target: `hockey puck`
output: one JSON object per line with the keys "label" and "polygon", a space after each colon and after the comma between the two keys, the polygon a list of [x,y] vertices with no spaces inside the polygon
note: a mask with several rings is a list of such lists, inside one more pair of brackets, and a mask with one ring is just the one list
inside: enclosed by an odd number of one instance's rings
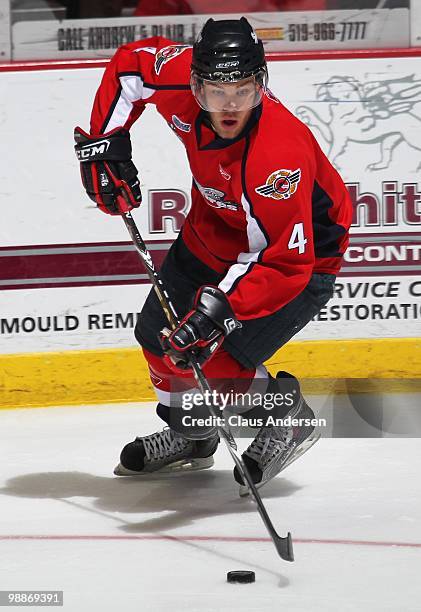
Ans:
{"label": "hockey puck", "polygon": [[247,570],[238,570],[236,571],[231,571],[227,573],[227,582],[232,583],[251,583],[255,582],[255,572]]}

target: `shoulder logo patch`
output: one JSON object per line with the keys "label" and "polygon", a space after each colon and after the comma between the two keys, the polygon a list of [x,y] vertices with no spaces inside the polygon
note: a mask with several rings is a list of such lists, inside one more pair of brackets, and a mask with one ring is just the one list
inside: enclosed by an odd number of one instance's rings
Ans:
{"label": "shoulder logo patch", "polygon": [[278,200],[287,199],[291,197],[296,191],[301,178],[301,169],[297,168],[296,170],[292,170],[282,169],[274,171],[266,180],[265,184],[260,186],[255,189],[256,193],[265,197],[269,197]]}
{"label": "shoulder logo patch", "polygon": [[174,114],[173,113],[172,118],[173,125],[183,132],[190,132],[191,130],[191,124],[183,122],[178,116]]}
{"label": "shoulder logo patch", "polygon": [[159,50],[155,58],[154,67],[156,73],[158,76],[164,64],[173,59],[179,55],[184,51],[190,47],[187,45],[170,45]]}

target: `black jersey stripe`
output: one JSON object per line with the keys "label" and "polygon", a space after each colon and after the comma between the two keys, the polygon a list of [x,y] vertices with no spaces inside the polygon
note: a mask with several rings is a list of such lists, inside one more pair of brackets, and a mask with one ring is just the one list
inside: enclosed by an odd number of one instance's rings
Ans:
{"label": "black jersey stripe", "polygon": [[162,85],[145,82],[143,75],[140,71],[122,71],[117,74],[118,77],[125,76],[139,76],[143,82],[144,86],[150,89],[157,90],[190,90],[190,84],[170,84]]}
{"label": "black jersey stripe", "polygon": [[100,130],[102,134],[106,132],[106,129],[110,121],[116,107],[120,98],[122,90],[122,86],[121,83],[120,83],[115,96],[107,114],[102,125],[101,130]]}
{"label": "black jersey stripe", "polygon": [[179,90],[186,91],[190,90],[190,85],[188,84],[176,84],[160,85],[144,82],[144,86],[150,89],[157,90]]}
{"label": "black jersey stripe", "polygon": [[243,194],[249,206],[250,211],[250,215],[256,222],[266,241],[266,246],[259,253],[257,261],[251,261],[247,264],[244,264],[246,268],[243,274],[239,275],[234,281],[229,290],[226,291],[227,295],[231,295],[237,287],[240,281],[250,273],[256,265],[261,262],[265,251],[268,247],[270,243],[270,239],[265,229],[259,219],[255,216],[251,199],[249,196],[246,183],[246,168],[247,160],[250,144],[250,136],[248,133],[245,138],[246,142],[241,165],[241,177]]}
{"label": "black jersey stripe", "polygon": [[320,185],[317,181],[315,181],[312,196],[312,211],[313,229],[314,249],[316,257],[321,258],[340,257],[344,254],[339,251],[339,241],[346,233],[347,229],[335,222],[329,217],[329,211],[333,206],[333,201],[324,189]]}

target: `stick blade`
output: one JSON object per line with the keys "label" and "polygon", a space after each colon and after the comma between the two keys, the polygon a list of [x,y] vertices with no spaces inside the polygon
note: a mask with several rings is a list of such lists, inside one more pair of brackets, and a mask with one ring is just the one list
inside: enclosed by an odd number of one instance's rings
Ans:
{"label": "stick blade", "polygon": [[286,537],[281,537],[277,535],[275,539],[275,543],[277,551],[280,557],[284,560],[292,562],[294,561],[293,545],[292,541],[292,537],[289,531]]}

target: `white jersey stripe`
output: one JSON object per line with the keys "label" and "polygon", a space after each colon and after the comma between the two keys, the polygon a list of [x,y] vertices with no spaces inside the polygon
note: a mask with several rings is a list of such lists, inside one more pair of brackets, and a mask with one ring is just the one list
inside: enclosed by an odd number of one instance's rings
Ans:
{"label": "white jersey stripe", "polygon": [[119,77],[122,89],[120,96],[108,123],[104,129],[105,133],[110,131],[120,126],[124,126],[128,119],[133,108],[133,103],[142,99],[143,100],[147,99],[155,93],[154,90],[144,87],[142,79],[140,75],[123,75]]}
{"label": "white jersey stripe", "polygon": [[219,284],[219,288],[224,292],[228,292],[238,278],[245,275],[253,263],[257,261],[261,251],[267,247],[267,240],[255,218],[252,215],[249,203],[243,193],[241,203],[246,216],[247,230],[247,234],[249,246],[249,252],[241,252],[237,259],[237,263],[232,265],[224,278]]}

